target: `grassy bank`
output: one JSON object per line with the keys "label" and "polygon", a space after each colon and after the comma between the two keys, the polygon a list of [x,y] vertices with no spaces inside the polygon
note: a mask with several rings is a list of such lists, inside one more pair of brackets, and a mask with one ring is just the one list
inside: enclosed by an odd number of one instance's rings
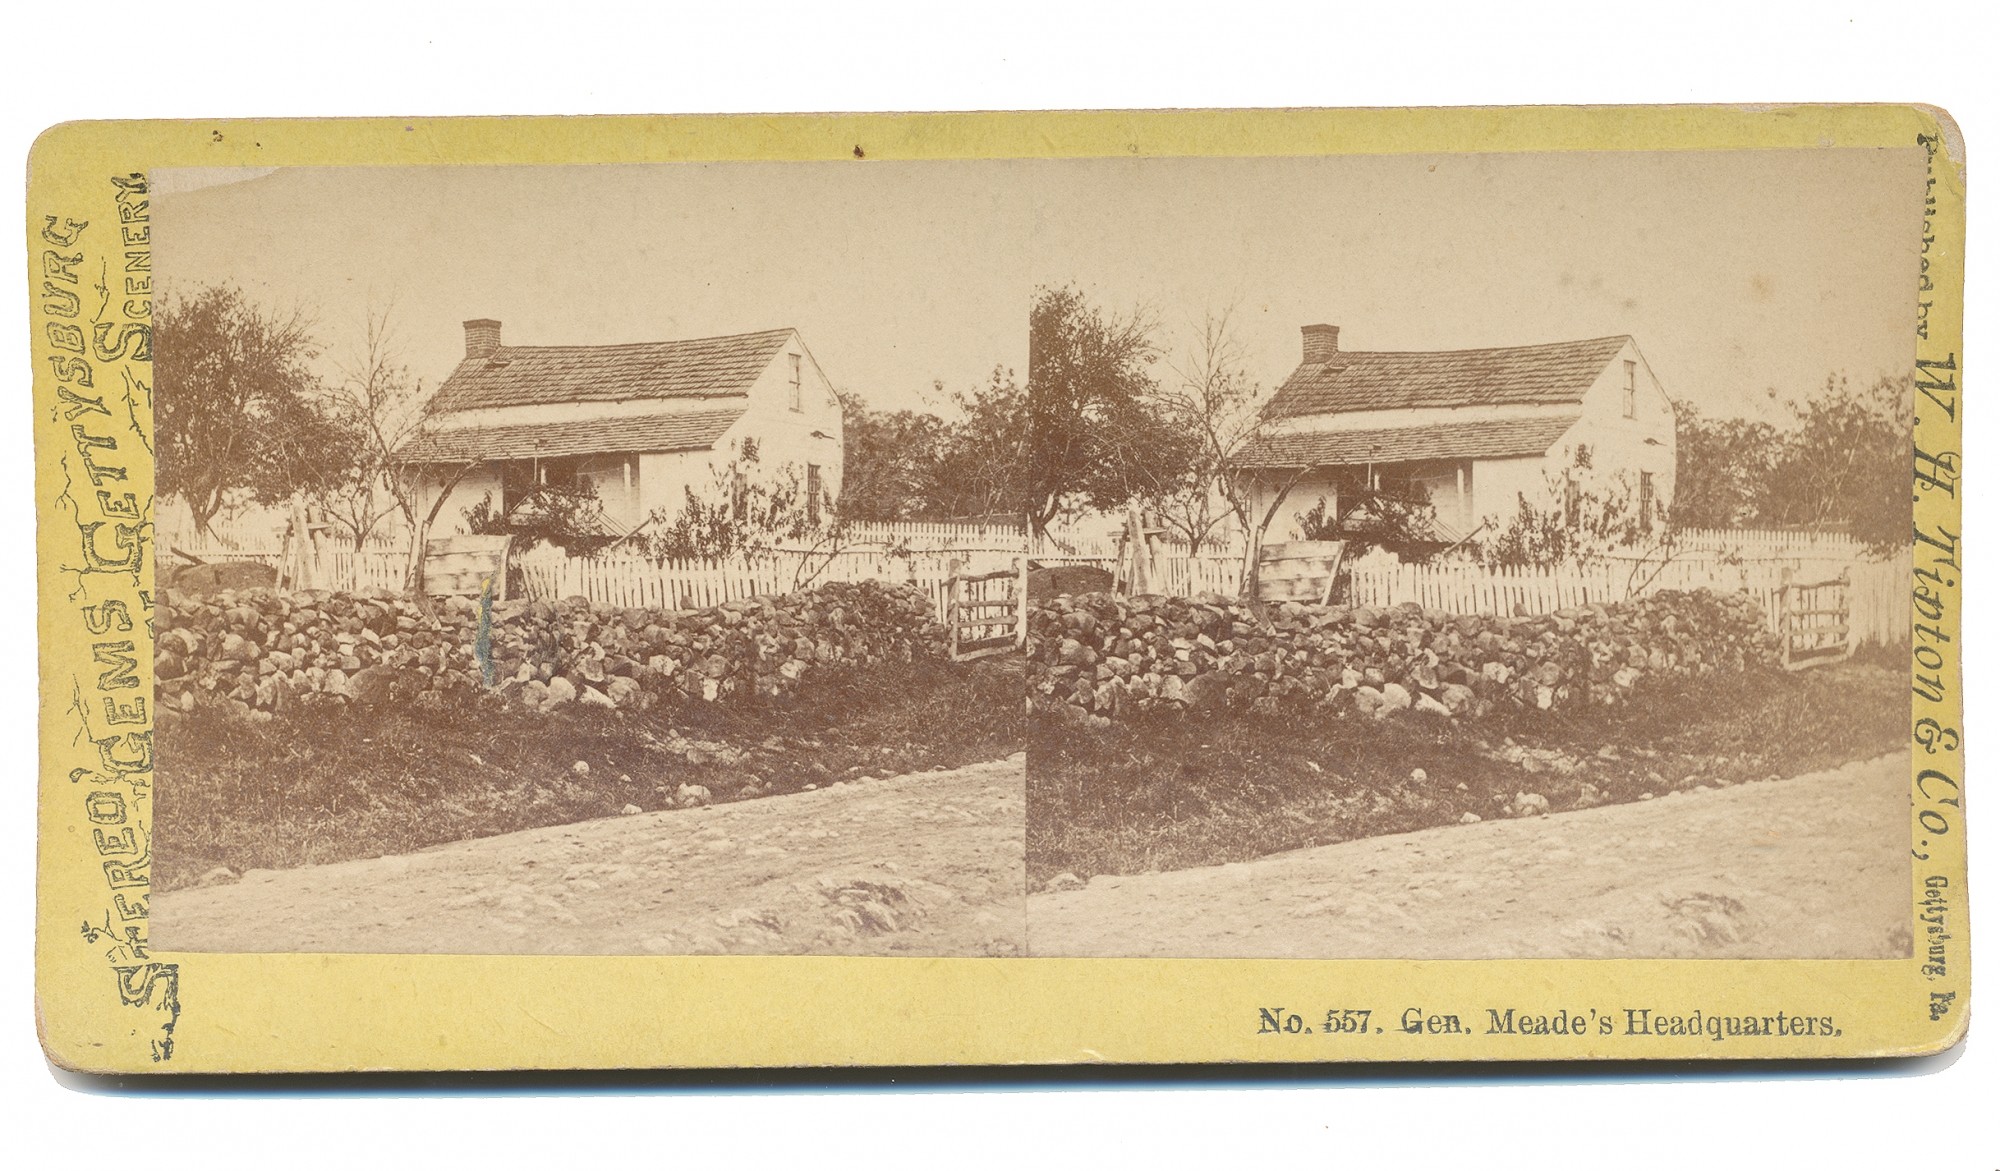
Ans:
{"label": "grassy bank", "polygon": [[1723,676],[1653,689],[1629,707],[1566,714],[1520,713],[1463,723],[1411,715],[1383,722],[1352,718],[1311,726],[1284,718],[1234,714],[1202,720],[1163,715],[1092,731],[1037,718],[1029,730],[1028,870],[1031,891],[1057,875],[1129,874],[1225,863],[1303,847],[1535,810],[1534,796],[1555,812],[1586,805],[1664,798],[1675,792],[1789,776],[1890,751],[1908,743],[1908,671],[1875,664],[1847,664],[1802,673]]}
{"label": "grassy bank", "polygon": [[805,700],[626,714],[577,704],[549,714],[499,704],[449,712],[406,705],[369,710],[323,703],[257,723],[219,706],[164,720],[157,731],[153,882],[158,891],[189,885],[213,868],[283,868],[400,853],[442,843],[618,814],[629,805],[650,811],[671,805],[683,786],[702,786],[717,803],[824,786],[860,775],[883,776],[1001,758],[1022,749],[1019,664],[990,660],[963,666],[931,662],[879,666],[822,679]]}

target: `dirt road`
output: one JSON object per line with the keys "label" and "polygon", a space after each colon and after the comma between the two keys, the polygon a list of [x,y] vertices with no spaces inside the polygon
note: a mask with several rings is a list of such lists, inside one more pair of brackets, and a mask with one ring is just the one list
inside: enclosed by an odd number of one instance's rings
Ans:
{"label": "dirt road", "polygon": [[1896,754],[1794,778],[1542,817],[1477,823],[1323,846],[1236,864],[1133,877],[1099,876],[1082,889],[1031,896],[1028,945],[1035,955],[1096,956],[1359,958],[1700,957],[1883,958],[1910,954],[1909,756]]}
{"label": "dirt road", "polygon": [[281,871],[251,871],[232,884],[160,893],[152,902],[153,944],[161,951],[614,954],[827,954],[979,956],[1020,954],[1024,940],[1024,763],[1020,754],[1007,760],[718,806],[631,815],[456,843],[406,855]]}

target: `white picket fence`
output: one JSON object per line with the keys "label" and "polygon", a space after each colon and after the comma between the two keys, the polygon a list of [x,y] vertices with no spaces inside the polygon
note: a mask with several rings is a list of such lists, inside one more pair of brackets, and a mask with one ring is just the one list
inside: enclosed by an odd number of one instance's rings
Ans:
{"label": "white picket fence", "polygon": [[[357,551],[349,541],[323,536],[309,571],[310,583],[319,588],[347,590],[401,590],[406,582],[410,551],[406,541],[394,542],[376,536]],[[203,563],[261,563],[279,569],[285,555],[281,535],[263,537],[255,543],[240,543],[220,533],[202,534],[191,529],[162,528],[156,523],[151,540],[156,558],[181,564],[189,559]]]}
{"label": "white picket fence", "polygon": [[1674,549],[1678,554],[1705,553],[1741,556],[1748,559],[1779,557],[1796,557],[1859,560],[1865,553],[1863,547],[1844,534],[1799,530],[1720,529],[1682,529],[1673,534]]}
{"label": "white picket fence", "polygon": [[[280,549],[288,518],[285,508],[252,506],[230,509],[212,519],[209,534],[198,533],[188,508],[174,497],[155,501],[154,524],[159,548],[176,545],[191,553],[275,552]],[[843,543],[846,547],[915,550],[1007,551],[1018,555],[1026,551],[1026,529],[1024,523],[982,522],[918,522],[853,522],[846,528]],[[407,549],[410,536],[398,512],[384,517],[366,543],[367,549]]]}
{"label": "white picket fence", "polygon": [[949,608],[949,581],[953,572],[976,573],[1015,568],[1020,564],[1020,549],[942,551],[901,554],[867,550],[846,550],[828,555],[808,550],[782,550],[772,554],[716,560],[656,561],[636,556],[571,557],[547,546],[514,556],[529,598],[546,601],[579,596],[604,606],[675,609],[703,608],[747,597],[788,593],[810,584],[871,580],[917,584],[928,594],[941,622]]}
{"label": "white picket fence", "polygon": [[1907,639],[1911,618],[1907,557],[1829,565],[1817,559],[1726,562],[1691,560],[1659,564],[1608,562],[1554,569],[1487,567],[1476,565],[1405,565],[1386,559],[1358,561],[1352,568],[1351,597],[1355,604],[1379,607],[1413,603],[1455,614],[1540,615],[1567,608],[1624,601],[1665,590],[1707,589],[1719,592],[1747,592],[1763,601],[1770,629],[1778,628],[1780,588],[1788,582],[1803,584],[1847,576],[1851,644],[1896,644]]}
{"label": "white picket fence", "polygon": [[[1152,567],[1155,592],[1163,595],[1185,597],[1211,593],[1234,596],[1239,592],[1243,561],[1240,553],[1204,553],[1190,556],[1182,551],[1162,550],[1156,554]],[[1115,575],[1118,571],[1118,557],[1114,555],[1069,554],[1045,554],[1031,558],[1037,565],[1047,568],[1066,566],[1086,566],[1105,570]]]}
{"label": "white picket fence", "polygon": [[[803,582],[877,580],[918,583],[932,598],[942,621],[948,601],[948,582],[954,567],[966,574],[1016,567],[1027,550],[1025,526],[998,523],[897,522],[850,524],[836,552],[829,556],[805,549],[785,549],[765,557],[659,563],[614,551],[593,558],[572,557],[547,546],[515,556],[531,597],[548,601],[579,595],[601,604],[634,607],[704,607],[749,596],[789,592]],[[269,509],[240,510],[216,520],[209,533],[197,532],[185,507],[170,499],[155,510],[154,545],[160,555],[171,557],[174,550],[205,562],[257,562],[279,568],[284,556],[284,515]],[[408,533],[387,525],[358,550],[336,538],[322,537],[310,581],[321,589],[402,589],[408,576]]]}
{"label": "white picket fence", "polygon": [[[1852,561],[1865,557],[1865,549],[1844,534],[1796,530],[1727,529],[1684,529],[1674,532],[1669,550],[1677,559],[1685,557],[1758,560],[1779,557]],[[1117,532],[1054,529],[1035,538],[1029,556],[1049,564],[1090,562],[1117,558],[1122,540]],[[1213,539],[1204,543],[1200,556],[1241,556],[1244,538],[1240,530],[1218,530]],[[1157,538],[1154,546],[1165,556],[1188,556],[1186,542]]]}
{"label": "white picket fence", "polygon": [[1026,552],[1026,524],[943,522],[850,522],[845,531],[846,543],[855,546],[925,550],[1004,551],[1017,556]]}
{"label": "white picket fence", "polygon": [[[1489,567],[1474,563],[1406,564],[1385,556],[1360,557],[1345,568],[1351,576],[1346,598],[1353,604],[1382,608],[1412,603],[1454,614],[1540,615],[1567,608],[1624,601],[1668,589],[1750,593],[1762,600],[1771,629],[1777,629],[1781,585],[1825,581],[1847,574],[1852,644],[1898,645],[1907,639],[1911,620],[1908,553],[1871,559],[1850,543],[1845,557],[1834,554],[1838,546],[1824,543],[1791,556],[1767,555],[1759,559],[1681,553],[1673,559],[1610,558],[1587,565],[1551,568]],[[1242,562],[1240,552],[1222,551],[1192,555],[1169,548],[1158,553],[1152,567],[1157,592],[1168,595],[1238,594]],[[1117,573],[1116,550],[1109,554],[1051,553],[1033,558],[1040,566],[1087,565]]]}

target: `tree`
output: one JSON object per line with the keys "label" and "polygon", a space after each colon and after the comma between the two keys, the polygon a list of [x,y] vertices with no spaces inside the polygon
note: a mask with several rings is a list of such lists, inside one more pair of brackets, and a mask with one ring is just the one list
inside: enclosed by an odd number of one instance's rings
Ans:
{"label": "tree", "polygon": [[1784,446],[1784,435],[1770,423],[1740,418],[1706,419],[1693,404],[1676,403],[1677,468],[1671,518],[1678,528],[1727,528],[1764,523],[1765,500]]}
{"label": "tree", "polygon": [[996,366],[986,384],[951,395],[959,417],[951,420],[929,412],[873,410],[851,393],[841,395],[845,414],[845,465],[839,512],[849,521],[939,520],[1021,513],[1026,424],[1024,397],[1010,370]]}
{"label": "tree", "polygon": [[926,412],[873,410],[852,394],[842,393],[845,453],[841,503],[843,515],[854,521],[888,522],[938,518],[944,515],[946,491],[938,475],[953,441],[953,428],[941,417]]}
{"label": "tree", "polygon": [[334,381],[318,385],[316,408],[341,429],[346,459],[338,464],[328,461],[302,487],[317,500],[329,522],[358,550],[385,519],[400,512],[409,529],[415,530],[424,493],[424,468],[407,457],[428,432],[434,416],[431,397],[402,361],[392,322],[393,304],[368,310],[360,339],[346,356],[336,361]]}
{"label": "tree", "polygon": [[1784,402],[1792,421],[1785,427],[1744,419],[1704,419],[1692,406],[1680,405],[1677,418],[1678,468],[1672,517],[1677,528],[1757,525],[1843,531],[1865,545],[1886,547],[1908,542],[1912,377],[1885,377],[1861,386],[1840,375],[1829,375],[1817,394]]}
{"label": "tree", "polygon": [[1146,463],[1167,456],[1146,449],[1147,439],[1169,435],[1148,406],[1155,386],[1148,369],[1158,356],[1150,318],[1138,310],[1127,316],[1106,315],[1072,286],[1040,287],[1031,306],[1028,393],[1029,456],[1025,505],[1031,528],[1040,534],[1073,496],[1101,509],[1121,507],[1160,470]]}
{"label": "tree", "polygon": [[480,461],[461,458],[440,461],[421,458],[428,449],[438,412],[435,401],[403,361],[393,326],[393,301],[367,312],[359,345],[337,365],[338,379],[319,393],[320,411],[338,422],[348,445],[340,468],[312,485],[328,516],[360,548],[382,519],[400,511],[411,537],[406,589],[422,606],[429,606],[423,578],[428,533],[453,489]]}
{"label": "tree", "polygon": [[952,396],[960,418],[951,424],[936,475],[935,493],[943,517],[1021,516],[1028,511],[1028,469],[1031,436],[1028,397],[1011,370],[996,365],[985,384]]}
{"label": "tree", "polygon": [[1846,377],[1830,375],[1818,396],[1787,404],[1797,423],[1771,473],[1766,512],[1778,524],[1842,529],[1859,542],[1882,549],[1910,541],[1911,430],[1913,377],[1882,377],[1867,385],[1854,385]]}
{"label": "tree", "polygon": [[1174,378],[1155,387],[1152,410],[1180,439],[1170,459],[1161,464],[1165,482],[1151,498],[1152,508],[1166,524],[1197,553],[1219,525],[1232,518],[1245,534],[1253,527],[1251,486],[1237,467],[1237,457],[1261,426],[1256,406],[1259,388],[1247,373],[1245,352],[1232,324],[1233,308],[1205,313],[1197,339],[1181,358],[1168,363]]}
{"label": "tree", "polygon": [[320,354],[302,313],[276,314],[248,302],[235,287],[206,286],[189,295],[165,298],[155,312],[156,491],[182,499],[188,506],[198,531],[205,533],[231,490],[246,490],[259,503],[274,503],[346,474],[354,437],[340,419],[323,410],[324,388],[311,366]]}

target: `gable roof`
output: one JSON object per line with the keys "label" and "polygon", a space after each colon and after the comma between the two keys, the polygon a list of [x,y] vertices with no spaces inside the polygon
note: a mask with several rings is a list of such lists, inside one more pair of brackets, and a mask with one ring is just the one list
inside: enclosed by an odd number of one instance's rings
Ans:
{"label": "gable roof", "polygon": [[706,398],[743,395],[794,331],[786,328],[728,336],[602,346],[501,346],[488,357],[463,360],[438,389],[435,408],[444,411],[540,404],[559,404],[644,399]]}
{"label": "gable roof", "polygon": [[1265,419],[1365,410],[1442,408],[1487,405],[1578,404],[1597,377],[1631,339],[1620,336],[1528,346],[1446,351],[1406,352],[1338,352],[1328,362],[1300,364],[1261,411]]}
{"label": "gable roof", "polygon": [[1515,419],[1423,424],[1403,427],[1313,432],[1262,437],[1248,444],[1234,462],[1243,467],[1308,467],[1431,460],[1482,459],[1544,455],[1581,416],[1580,411]]}
{"label": "gable roof", "polygon": [[452,463],[622,453],[656,453],[709,449],[747,409],[740,406],[640,418],[598,418],[539,424],[455,428],[435,431],[401,453],[413,463]]}

